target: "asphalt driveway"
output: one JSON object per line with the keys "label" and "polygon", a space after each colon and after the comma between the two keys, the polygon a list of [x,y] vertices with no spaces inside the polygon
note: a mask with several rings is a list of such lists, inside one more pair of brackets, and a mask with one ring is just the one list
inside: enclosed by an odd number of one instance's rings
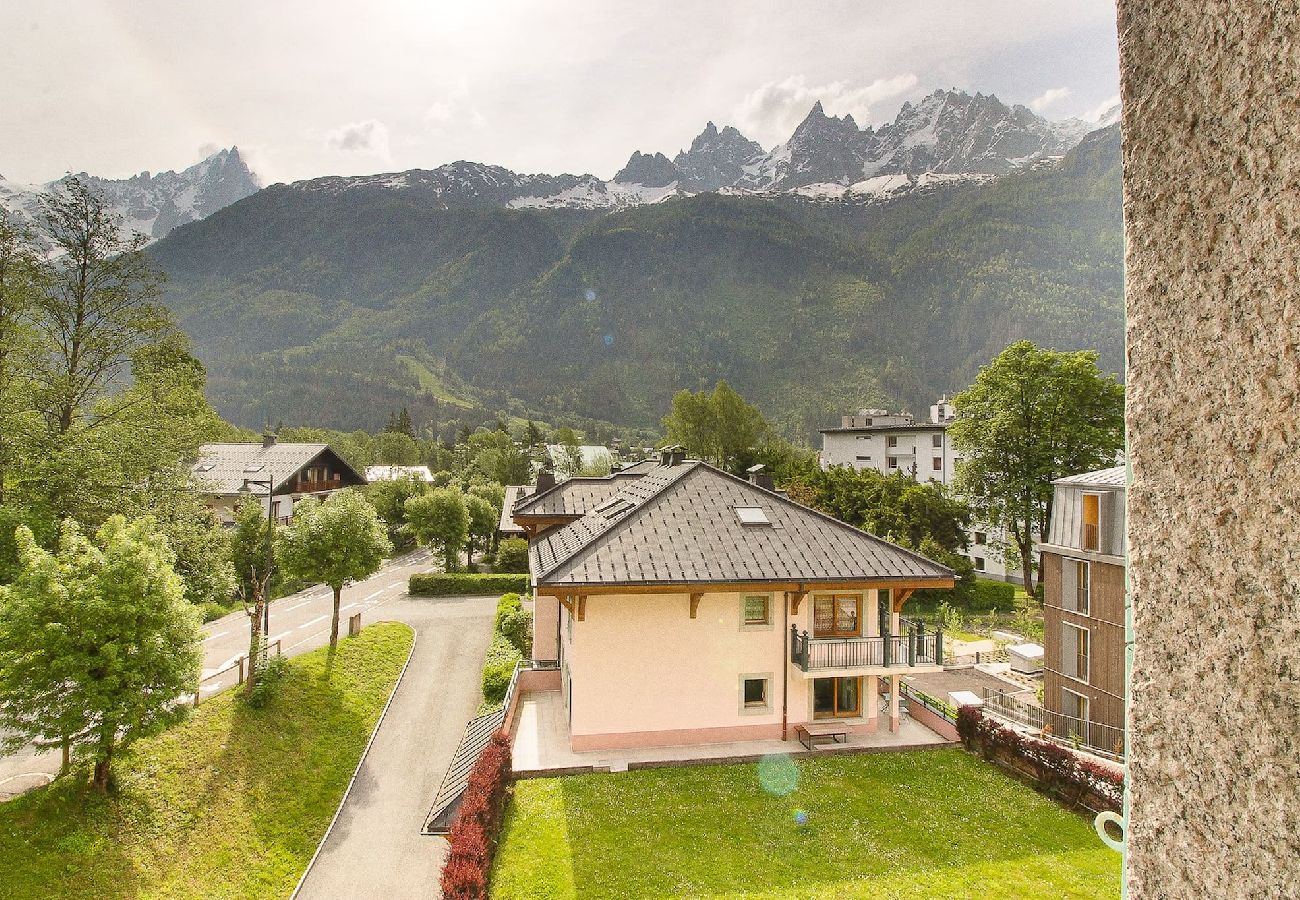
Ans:
{"label": "asphalt driveway", "polygon": [[446,851],[446,840],[420,834],[425,816],[467,724],[481,701],[481,665],[490,639],[497,596],[472,598],[394,598],[375,611],[373,619],[403,621],[416,629],[417,637],[412,658],[347,800],[327,840],[301,888],[301,898],[377,897],[386,900],[438,897],[438,877]]}

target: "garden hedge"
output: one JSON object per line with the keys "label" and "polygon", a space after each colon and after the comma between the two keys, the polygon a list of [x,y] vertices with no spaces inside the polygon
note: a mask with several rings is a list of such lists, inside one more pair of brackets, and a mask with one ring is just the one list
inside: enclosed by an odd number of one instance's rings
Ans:
{"label": "garden hedge", "polygon": [[499,594],[507,592],[526,593],[529,589],[529,576],[525,574],[428,573],[422,573],[411,576],[408,589],[412,596],[454,596]]}
{"label": "garden hedge", "polygon": [[510,742],[504,732],[497,732],[480,754],[472,770],[455,819],[448,835],[449,853],[441,875],[441,896],[447,900],[484,900],[488,895],[488,880],[497,837],[502,821],[511,764]]}
{"label": "garden hedge", "polygon": [[1012,611],[1015,606],[1015,586],[1010,583],[981,578],[975,578],[969,605],[970,609],[978,611],[987,611],[997,609],[1006,612]]}

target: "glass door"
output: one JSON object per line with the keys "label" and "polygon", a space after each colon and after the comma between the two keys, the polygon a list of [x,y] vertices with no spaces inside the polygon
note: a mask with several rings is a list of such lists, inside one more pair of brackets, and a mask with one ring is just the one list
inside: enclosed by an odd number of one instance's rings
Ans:
{"label": "glass door", "polygon": [[861,714],[861,678],[857,677],[815,678],[813,684],[814,706],[814,718],[854,717]]}

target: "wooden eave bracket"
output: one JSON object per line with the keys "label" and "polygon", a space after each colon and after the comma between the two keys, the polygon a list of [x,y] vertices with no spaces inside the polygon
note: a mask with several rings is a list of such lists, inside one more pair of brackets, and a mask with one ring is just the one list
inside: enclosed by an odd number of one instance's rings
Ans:
{"label": "wooden eave bracket", "polygon": [[697,616],[697,612],[699,604],[703,596],[703,593],[697,593],[690,593],[690,618],[694,620]]}
{"label": "wooden eave bracket", "polygon": [[892,611],[896,613],[901,612],[902,606],[911,596],[915,589],[911,588],[897,589],[893,592],[893,598]]}
{"label": "wooden eave bracket", "polygon": [[790,604],[791,615],[796,617],[799,613],[800,606],[806,595],[807,591],[788,591],[787,594]]}

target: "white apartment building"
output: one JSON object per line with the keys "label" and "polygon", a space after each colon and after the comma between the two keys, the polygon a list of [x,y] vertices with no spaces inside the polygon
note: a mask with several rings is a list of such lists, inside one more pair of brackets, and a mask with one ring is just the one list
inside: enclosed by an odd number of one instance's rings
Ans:
{"label": "white apartment building", "polygon": [[[936,481],[947,486],[953,483],[959,458],[949,443],[947,428],[955,416],[955,408],[946,395],[930,407],[929,422],[916,422],[913,414],[879,409],[859,409],[856,414],[841,416],[841,426],[821,430],[822,440],[821,464],[823,468],[841,465],[861,470],[870,468],[887,475],[902,472],[919,481]],[[976,523],[968,532],[969,546],[966,553],[979,573],[986,577],[1020,584],[1024,580],[1016,567],[1007,568],[997,548],[1004,542],[1001,531]]]}

